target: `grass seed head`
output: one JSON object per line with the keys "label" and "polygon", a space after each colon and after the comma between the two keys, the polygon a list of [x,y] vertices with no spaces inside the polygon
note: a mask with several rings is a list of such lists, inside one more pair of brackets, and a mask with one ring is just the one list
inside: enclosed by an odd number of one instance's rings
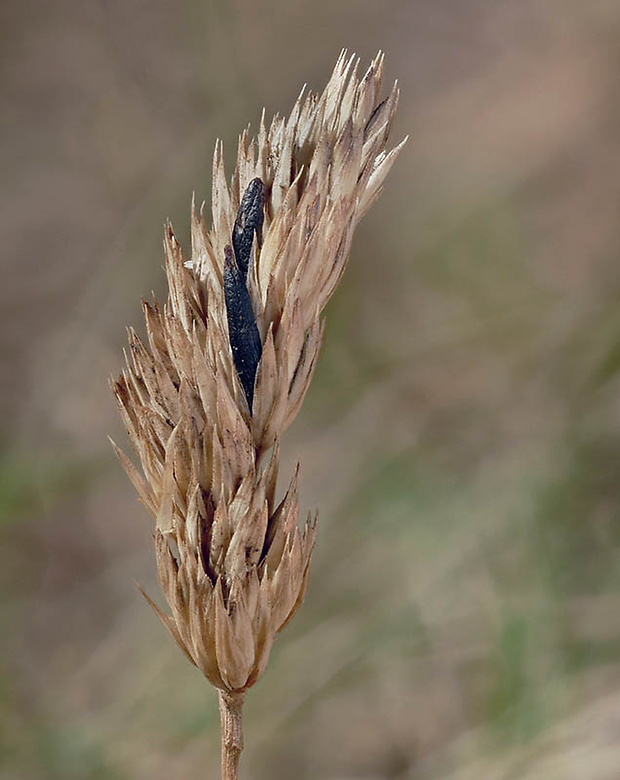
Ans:
{"label": "grass seed head", "polygon": [[386,98],[381,97],[383,57],[380,53],[360,79],[357,61],[343,52],[322,95],[301,94],[288,118],[275,117],[267,130],[263,117],[255,140],[245,131],[239,139],[236,167],[229,185],[225,177],[221,144],[217,144],[213,161],[212,228],[191,208],[191,257],[186,259],[170,225],[165,228],[164,245],[169,292],[166,304],[144,302],[147,342],[130,329],[127,365],[112,387],[142,472],[117,448],[120,460],[156,523],[156,555],[160,582],[172,614],[166,614],[150,602],[184,653],[216,687],[229,693],[242,692],[254,683],[265,669],[273,639],[293,615],[304,597],[317,522],[310,517],[300,529],[296,470],[281,502],[276,499],[280,438],[298,412],[313,373],[323,333],[321,313],[343,273],[356,224],[381,192],[382,184],[403,143],[388,152],[386,144],[399,97],[396,84]]}

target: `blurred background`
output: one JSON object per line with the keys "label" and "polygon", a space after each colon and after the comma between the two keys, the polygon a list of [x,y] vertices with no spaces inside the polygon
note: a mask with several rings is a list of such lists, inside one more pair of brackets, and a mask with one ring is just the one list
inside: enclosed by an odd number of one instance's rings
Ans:
{"label": "blurred background", "polygon": [[380,200],[358,230],[348,271],[329,308],[326,344],[304,409],[287,437],[283,479],[300,459],[303,504],[321,510],[320,534],[306,604],[276,643],[267,675],[248,697],[243,777],[330,780],[413,778],[427,780],[616,780],[620,775],[620,104],[618,89],[620,13],[619,0],[144,0],[100,2],[5,0],[0,7],[1,168],[0,225],[2,231],[0,537],[0,776],[9,780],[159,780],[220,776],[217,697],[177,650],[134,586],[136,580],[158,599],[150,522],[105,438],[126,442],[106,378],[121,368],[126,324],[142,327],[139,299],[165,290],[161,242],[167,216],[187,246],[191,192],[209,202],[211,154],[217,136],[224,139],[230,171],[237,134],[249,121],[255,130],[262,111],[288,113],[303,83],[321,91],[342,46],[357,52],[365,65],[380,47],[386,52],[387,83],[398,77],[403,97],[392,140],[411,134]]}

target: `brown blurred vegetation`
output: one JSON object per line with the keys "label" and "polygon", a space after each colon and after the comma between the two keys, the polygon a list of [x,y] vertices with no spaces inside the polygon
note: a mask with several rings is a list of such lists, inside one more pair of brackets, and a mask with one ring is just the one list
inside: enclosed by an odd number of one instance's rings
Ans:
{"label": "brown blurred vegetation", "polygon": [[248,699],[243,777],[341,780],[391,778],[615,780],[620,776],[620,307],[620,99],[618,95],[619,0],[254,0],[131,0],[104,2],[5,0],[0,9],[2,312],[0,507],[0,777],[14,780],[161,780],[219,776],[216,697],[177,651],[133,586],[136,579],[157,595],[149,522],[110,451],[105,434],[125,440],[105,380],[120,368],[125,324],[140,324],[139,298],[163,290],[161,236],[167,216],[187,244],[191,192],[208,201],[210,161],[216,136],[224,139],[231,161],[236,135],[249,121],[255,129],[262,110],[288,112],[303,82],[320,90],[343,45],[368,60],[379,47],[387,53],[387,79],[399,77],[403,100],[393,140],[411,136],[381,200],[358,231],[348,272],[329,310],[325,349],[307,403],[287,442],[289,463],[301,460],[304,504],[321,508],[320,536],[306,605],[276,644],[269,672]]}

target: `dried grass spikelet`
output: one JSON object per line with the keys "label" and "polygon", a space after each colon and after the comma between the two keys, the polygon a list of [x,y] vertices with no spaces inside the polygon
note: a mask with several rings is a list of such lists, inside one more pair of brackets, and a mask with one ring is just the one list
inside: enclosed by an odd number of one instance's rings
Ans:
{"label": "dried grass spikelet", "polygon": [[263,118],[257,139],[250,139],[247,130],[240,136],[236,166],[230,186],[225,179],[221,144],[216,145],[213,167],[212,229],[191,209],[191,259],[186,259],[170,225],[166,226],[164,243],[169,294],[166,304],[143,302],[148,344],[130,328],[127,366],[113,386],[133,448],[141,463],[142,474],[117,447],[117,453],[141,500],[156,520],[156,550],[159,578],[172,615],[151,604],[186,656],[219,689],[229,695],[241,694],[258,680],[265,669],[274,638],[301,605],[315,540],[316,520],[310,517],[300,531],[296,470],[281,502],[276,497],[280,438],[299,410],[314,369],[323,333],[322,311],[343,273],[355,226],[381,192],[382,183],[403,144],[386,152],[386,144],[398,101],[396,84],[385,99],[380,98],[384,57],[379,53],[362,78],[357,77],[357,61],[342,54],[322,95],[301,94],[287,120],[276,116],[267,130]]}

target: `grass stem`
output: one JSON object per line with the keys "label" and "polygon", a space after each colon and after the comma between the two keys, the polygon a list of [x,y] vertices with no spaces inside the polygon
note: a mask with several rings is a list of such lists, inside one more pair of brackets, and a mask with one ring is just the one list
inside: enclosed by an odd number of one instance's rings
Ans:
{"label": "grass stem", "polygon": [[243,747],[242,712],[245,697],[245,693],[230,693],[219,689],[219,704],[221,728],[221,774],[222,780],[238,780],[238,769],[240,757]]}

